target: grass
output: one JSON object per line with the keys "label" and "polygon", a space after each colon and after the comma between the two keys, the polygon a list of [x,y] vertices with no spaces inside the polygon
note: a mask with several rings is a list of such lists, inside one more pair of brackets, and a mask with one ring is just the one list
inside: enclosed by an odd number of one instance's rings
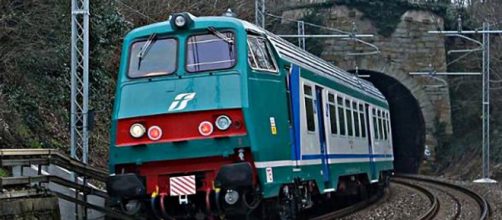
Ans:
{"label": "grass", "polygon": [[8,171],[2,168],[0,168],[0,177],[5,177],[9,176],[9,175]]}

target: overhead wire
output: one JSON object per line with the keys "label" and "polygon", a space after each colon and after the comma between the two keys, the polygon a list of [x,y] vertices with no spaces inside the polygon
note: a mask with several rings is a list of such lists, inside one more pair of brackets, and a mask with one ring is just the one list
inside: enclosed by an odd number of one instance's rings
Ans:
{"label": "overhead wire", "polygon": [[[347,34],[351,34],[351,32],[344,31],[339,29],[325,26],[316,24],[309,22],[303,21],[304,24],[310,26],[319,28],[323,29],[340,33]],[[265,15],[279,19],[285,20],[291,22],[300,22],[300,20],[288,18],[286,18],[282,16],[276,15],[269,13],[265,13]]]}
{"label": "overhead wire", "polygon": [[134,12],[149,20],[150,21],[155,22],[155,20],[144,13],[140,11],[139,10],[132,7],[120,0],[114,0],[117,2],[121,4],[125,7]]}

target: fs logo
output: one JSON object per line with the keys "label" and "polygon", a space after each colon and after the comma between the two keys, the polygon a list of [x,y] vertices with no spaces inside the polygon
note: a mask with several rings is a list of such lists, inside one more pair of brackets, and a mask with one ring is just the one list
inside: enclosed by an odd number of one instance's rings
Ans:
{"label": "fs logo", "polygon": [[171,104],[168,110],[169,111],[177,111],[185,109],[189,101],[190,101],[195,97],[196,93],[181,93],[176,96],[174,100]]}

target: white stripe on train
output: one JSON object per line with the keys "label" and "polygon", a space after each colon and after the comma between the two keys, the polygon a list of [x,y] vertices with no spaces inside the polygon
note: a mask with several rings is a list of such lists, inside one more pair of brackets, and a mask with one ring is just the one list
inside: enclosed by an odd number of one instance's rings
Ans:
{"label": "white stripe on train", "polygon": [[[266,161],[256,162],[255,163],[255,167],[258,168],[276,167],[297,166],[295,165],[301,166],[312,165],[321,164],[321,160],[320,159],[316,159],[314,160],[297,160],[299,161],[291,160]],[[349,158],[345,159],[329,159],[329,163],[332,164],[342,163],[361,162],[369,162],[369,158]],[[394,159],[393,157],[389,157],[387,158],[374,158],[375,162],[388,161],[393,161]]]}

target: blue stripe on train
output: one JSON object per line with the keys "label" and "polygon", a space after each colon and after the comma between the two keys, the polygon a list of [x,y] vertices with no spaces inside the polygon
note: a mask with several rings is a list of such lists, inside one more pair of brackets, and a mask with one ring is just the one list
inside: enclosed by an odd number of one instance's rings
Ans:
{"label": "blue stripe on train", "polygon": [[[354,158],[352,159],[361,158],[389,158],[393,156],[390,154],[344,154],[328,154],[327,157],[331,159],[349,159]],[[302,155],[302,160],[322,159],[322,156],[324,155],[318,154],[313,154],[311,155]]]}
{"label": "blue stripe on train", "polygon": [[293,118],[293,134],[292,155],[292,160],[300,160],[300,154],[301,156],[300,147],[301,142],[300,125],[300,67],[296,65],[292,64],[290,68],[290,82],[289,80],[290,85],[291,99]]}

